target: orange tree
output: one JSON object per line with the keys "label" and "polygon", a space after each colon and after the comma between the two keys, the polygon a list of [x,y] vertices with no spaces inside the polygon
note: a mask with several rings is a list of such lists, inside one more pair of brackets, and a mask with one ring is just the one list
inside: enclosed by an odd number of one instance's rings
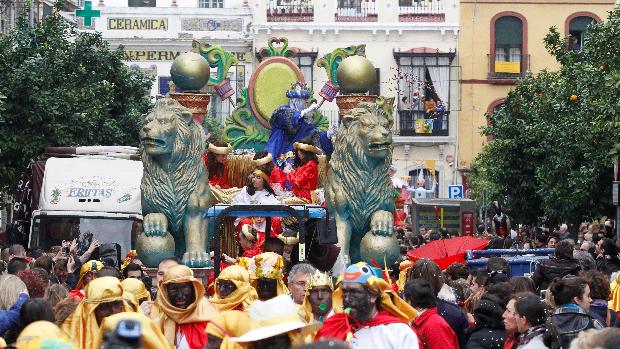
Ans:
{"label": "orange tree", "polygon": [[588,27],[586,43],[576,53],[568,49],[567,40],[561,37],[556,28],[552,28],[545,39],[546,48],[561,64],[557,71],[545,71],[525,77],[507,97],[504,104],[493,112],[491,126],[484,129],[483,133],[494,137],[472,163],[472,172],[468,175],[474,195],[478,200],[484,190],[490,198],[500,200],[516,222],[534,223],[539,216],[546,215],[553,222],[567,222],[576,223],[588,218],[612,214],[611,185],[613,178],[613,158],[609,155],[620,138],[620,11],[611,12],[608,21]]}

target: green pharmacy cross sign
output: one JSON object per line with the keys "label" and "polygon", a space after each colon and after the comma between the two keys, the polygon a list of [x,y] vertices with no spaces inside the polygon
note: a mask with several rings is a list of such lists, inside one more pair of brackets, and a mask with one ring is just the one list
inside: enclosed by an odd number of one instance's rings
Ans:
{"label": "green pharmacy cross sign", "polygon": [[91,26],[92,24],[92,19],[96,17],[100,17],[100,11],[98,10],[93,10],[92,7],[92,1],[85,1],[84,4],[84,8],[79,10],[76,10],[76,16],[78,17],[82,17],[84,18],[83,22],[84,26]]}

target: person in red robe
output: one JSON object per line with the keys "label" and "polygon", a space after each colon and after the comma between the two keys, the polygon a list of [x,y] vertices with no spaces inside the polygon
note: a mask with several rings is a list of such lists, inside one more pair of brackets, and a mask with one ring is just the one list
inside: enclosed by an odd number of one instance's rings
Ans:
{"label": "person in red robe", "polygon": [[307,202],[311,202],[311,192],[317,189],[318,183],[318,160],[317,155],[321,153],[320,149],[310,144],[300,142],[296,142],[294,145],[295,150],[294,171],[290,166],[285,168],[284,171],[287,180],[291,185],[291,190],[296,197],[306,200]]}
{"label": "person in red robe", "polygon": [[236,228],[237,236],[237,240],[243,250],[241,257],[251,258],[255,256],[264,252],[265,233],[253,228],[253,224],[251,219],[243,218],[239,223]]}
{"label": "person in red robe", "polygon": [[371,266],[363,262],[359,262],[348,267],[343,275],[341,284],[332,295],[333,310],[336,314],[325,320],[321,329],[317,333],[314,339],[334,339],[348,342],[350,348],[357,349],[368,348],[368,343],[373,343],[374,348],[399,349],[419,349],[418,337],[408,324],[417,316],[418,312],[397,295],[383,278],[380,269]]}
{"label": "person in red robe", "polygon": [[286,176],[282,170],[278,167],[277,167],[273,161],[273,156],[265,151],[260,151],[255,154],[253,161],[257,169],[262,171],[269,176],[269,183],[276,193],[277,194],[284,190],[285,190]]}
{"label": "person in red robe", "polygon": [[228,172],[226,162],[227,155],[233,150],[230,144],[220,141],[215,141],[209,144],[207,153],[203,155],[204,162],[208,169],[209,175],[209,183],[213,186],[222,189],[227,189],[231,187],[228,181]]}

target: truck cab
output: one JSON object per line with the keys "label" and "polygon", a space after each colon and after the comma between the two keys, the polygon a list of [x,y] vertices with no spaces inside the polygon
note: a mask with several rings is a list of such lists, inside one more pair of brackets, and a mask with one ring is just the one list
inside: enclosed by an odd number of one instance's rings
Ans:
{"label": "truck cab", "polygon": [[130,147],[80,147],[74,148],[76,153],[69,157],[49,157],[45,162],[45,169],[39,192],[37,209],[32,211],[28,243],[28,247],[49,250],[50,246],[61,245],[63,240],[78,239],[79,251],[85,251],[92,240],[97,239],[103,244],[119,243],[122,256],[134,247],[137,234],[142,231],[141,191],[142,163],[137,157],[138,149]]}

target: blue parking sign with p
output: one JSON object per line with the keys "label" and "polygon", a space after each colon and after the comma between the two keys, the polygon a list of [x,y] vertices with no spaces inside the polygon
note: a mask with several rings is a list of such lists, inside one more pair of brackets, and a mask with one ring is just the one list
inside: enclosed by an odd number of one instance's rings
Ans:
{"label": "blue parking sign with p", "polygon": [[463,197],[463,186],[461,185],[450,185],[449,187],[448,185],[448,190],[449,198],[452,199],[462,199]]}

